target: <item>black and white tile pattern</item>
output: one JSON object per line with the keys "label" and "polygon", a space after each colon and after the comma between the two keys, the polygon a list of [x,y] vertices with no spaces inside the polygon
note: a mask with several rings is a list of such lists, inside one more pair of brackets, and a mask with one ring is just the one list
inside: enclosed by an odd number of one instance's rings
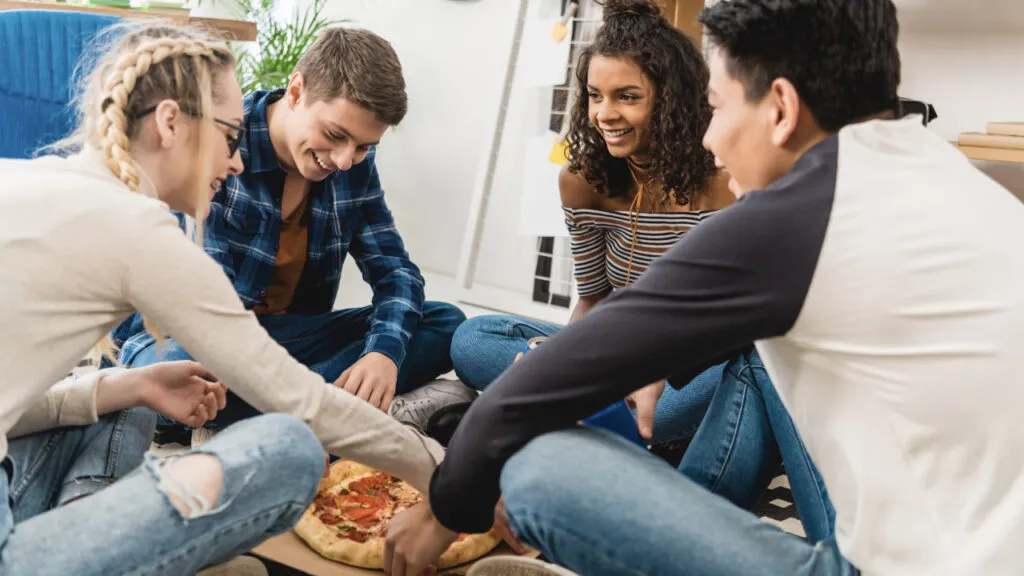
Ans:
{"label": "black and white tile pattern", "polygon": [[771,482],[768,489],[754,508],[754,512],[764,521],[778,526],[787,532],[803,537],[807,537],[796,511],[788,479],[785,475],[780,475]]}

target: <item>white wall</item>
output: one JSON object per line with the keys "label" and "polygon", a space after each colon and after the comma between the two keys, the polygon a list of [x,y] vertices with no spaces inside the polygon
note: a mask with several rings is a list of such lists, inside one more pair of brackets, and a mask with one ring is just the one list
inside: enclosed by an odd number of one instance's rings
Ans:
{"label": "white wall", "polygon": [[[896,0],[900,10],[901,32],[900,49],[903,66],[903,81],[900,92],[903,96],[924,100],[934,104],[939,117],[931,126],[946,139],[953,141],[960,132],[973,131],[984,132],[987,121],[1011,120],[1024,121],[1024,5],[1018,0],[982,0],[970,3],[953,0]],[[1024,199],[1024,165],[978,161],[978,166],[1020,198]],[[970,191],[964,191],[964,207],[970,206]]]}
{"label": "white wall", "polygon": [[[540,306],[531,302],[537,255],[537,238],[520,236],[519,227],[522,181],[526,140],[547,133],[553,92],[551,88],[533,88],[517,82],[511,94],[488,206],[485,214],[472,290],[479,292],[486,290],[495,295],[480,300],[476,294],[466,297],[479,303],[486,302],[493,306],[503,305],[522,315],[530,315],[554,322],[567,322],[569,310],[560,308]],[[558,13],[561,4],[556,0],[530,0],[527,20],[555,17]],[[521,60],[517,72],[521,73],[527,64]],[[593,16],[580,14],[586,19]]]}

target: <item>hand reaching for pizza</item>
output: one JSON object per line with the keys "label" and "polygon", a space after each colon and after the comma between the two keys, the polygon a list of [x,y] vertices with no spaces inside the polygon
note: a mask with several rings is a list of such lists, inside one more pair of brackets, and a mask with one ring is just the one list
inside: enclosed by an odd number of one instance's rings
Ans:
{"label": "hand reaching for pizza", "polygon": [[385,573],[391,576],[419,576],[429,570],[432,565],[436,564],[440,557],[457,538],[458,534],[445,528],[435,517],[427,502],[422,502],[400,513],[392,519],[388,526],[385,544],[383,567]]}
{"label": "hand reaching for pizza", "polygon": [[97,408],[100,413],[107,413],[107,407],[115,407],[110,401],[115,397],[136,399],[130,405],[144,406],[158,413],[191,427],[200,427],[215,416],[226,404],[226,388],[198,363],[189,361],[163,362],[110,375],[101,380],[101,388],[97,392]]}
{"label": "hand reaching for pizza", "polygon": [[360,398],[386,413],[395,394],[397,382],[398,368],[394,361],[384,354],[373,352],[369,352],[361,358],[335,381],[335,385]]}
{"label": "hand reaching for pizza", "polygon": [[636,408],[638,430],[642,438],[646,440],[651,440],[653,433],[656,406],[661,397],[666,384],[665,379],[646,386],[634,392],[627,396],[626,401]]}

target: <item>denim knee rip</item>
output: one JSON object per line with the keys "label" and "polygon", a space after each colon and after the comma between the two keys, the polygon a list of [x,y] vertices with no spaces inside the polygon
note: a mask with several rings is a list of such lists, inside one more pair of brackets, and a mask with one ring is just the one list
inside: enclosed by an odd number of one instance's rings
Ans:
{"label": "denim knee rip", "polygon": [[[196,450],[188,453],[166,457],[146,456],[145,469],[157,483],[156,487],[166,502],[179,516],[184,522],[219,513],[229,507],[237,495],[256,473],[254,469],[247,470],[239,483],[228,483],[228,472],[220,456],[208,451]],[[194,455],[206,455],[216,459],[222,470],[222,477],[218,501],[214,503],[209,502],[185,481],[167,473],[167,467],[176,460]],[[183,513],[171,500],[173,496],[187,507],[188,511]]]}

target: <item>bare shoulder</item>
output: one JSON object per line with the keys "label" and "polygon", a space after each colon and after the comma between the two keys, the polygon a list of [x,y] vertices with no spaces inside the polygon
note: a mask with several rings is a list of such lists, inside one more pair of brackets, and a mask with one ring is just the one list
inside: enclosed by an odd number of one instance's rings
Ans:
{"label": "bare shoulder", "polygon": [[570,172],[568,165],[564,165],[561,169],[559,175],[559,187],[562,205],[567,208],[579,209],[592,208],[596,206],[598,193],[596,189],[590,184],[586,180],[581,174],[577,174]]}

